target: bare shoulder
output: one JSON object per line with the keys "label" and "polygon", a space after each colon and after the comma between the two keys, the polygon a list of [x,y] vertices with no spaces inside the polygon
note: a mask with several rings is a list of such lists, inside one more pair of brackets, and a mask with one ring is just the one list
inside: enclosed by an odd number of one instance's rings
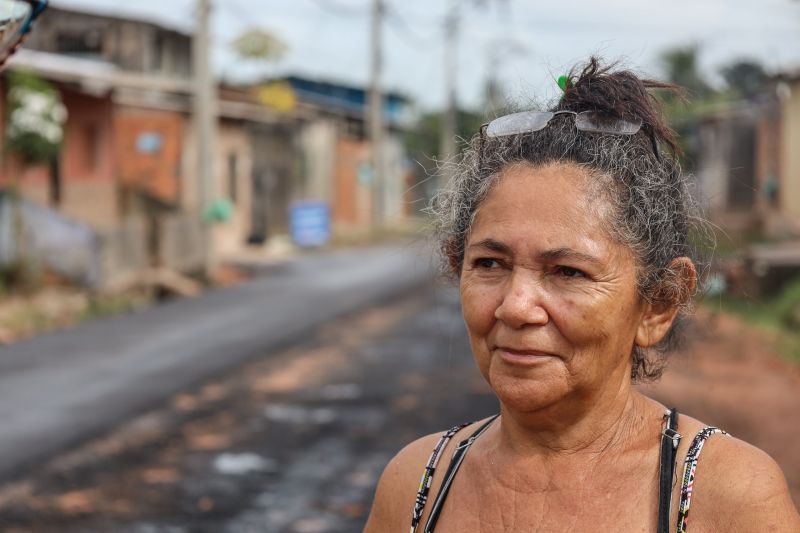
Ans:
{"label": "bare shoulder", "polygon": [[[794,506],[785,477],[779,465],[765,452],[741,440],[729,435],[716,434],[710,437],[705,444],[698,462],[691,506],[691,521],[704,523],[714,530],[738,531],[744,530],[800,532],[800,518]],[[685,442],[682,446],[684,457],[692,439],[705,425],[696,420],[686,417],[688,423],[683,431]]]}
{"label": "bare shoulder", "polygon": [[[365,533],[405,532],[409,529],[416,496],[420,486],[420,481],[433,451],[446,431],[442,431],[419,438],[407,445],[392,458],[384,469],[378,484],[369,518],[365,528]],[[440,469],[446,468],[447,458],[455,440],[460,439],[462,434],[469,432],[473,424],[460,430],[441,452]],[[431,489],[433,495],[437,489],[441,475],[435,476]]]}

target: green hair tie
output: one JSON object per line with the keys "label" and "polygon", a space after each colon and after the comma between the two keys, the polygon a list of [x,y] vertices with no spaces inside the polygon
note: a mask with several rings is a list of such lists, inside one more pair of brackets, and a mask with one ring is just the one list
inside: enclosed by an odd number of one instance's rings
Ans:
{"label": "green hair tie", "polygon": [[569,79],[570,78],[566,75],[561,75],[558,79],[557,81],[558,85],[564,93],[566,92]]}

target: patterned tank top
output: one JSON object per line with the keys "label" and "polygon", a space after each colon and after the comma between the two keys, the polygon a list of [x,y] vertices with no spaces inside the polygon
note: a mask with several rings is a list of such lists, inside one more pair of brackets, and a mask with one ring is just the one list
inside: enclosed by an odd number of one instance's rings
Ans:
{"label": "patterned tank top", "polygon": [[[677,533],[686,533],[694,481],[700,453],[706,440],[714,433],[727,434],[724,430],[709,426],[700,430],[693,439],[689,447],[684,463],[678,511]],[[456,426],[443,433],[433,450],[423,472],[412,513],[410,533],[416,533],[427,503],[434,474],[447,443],[463,428],[474,423],[470,422]],[[459,443],[455,450],[447,472],[424,529],[424,533],[433,533],[437,521],[453,480],[469,448],[476,439],[481,436],[500,415],[494,415],[467,439]],[[665,416],[670,416],[675,425],[667,427],[662,434],[662,454],[664,450],[664,442],[673,442],[672,449],[676,450],[681,437],[677,432],[677,413],[671,409]],[[659,532],[666,531],[670,509],[671,491],[662,489],[660,496],[660,506],[666,504],[666,512],[659,512]],[[667,469],[674,471],[674,453],[665,468],[664,454],[662,457],[662,475]],[[665,487],[671,487],[671,475]]]}

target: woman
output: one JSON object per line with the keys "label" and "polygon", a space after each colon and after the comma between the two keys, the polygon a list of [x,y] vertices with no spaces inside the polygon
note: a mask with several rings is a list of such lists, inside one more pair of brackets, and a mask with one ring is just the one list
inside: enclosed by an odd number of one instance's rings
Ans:
{"label": "woman", "polygon": [[464,532],[545,531],[686,531],[690,508],[692,531],[800,531],[800,520],[779,467],[766,454],[691,417],[680,415],[634,390],[632,382],[659,377],[665,352],[677,341],[677,328],[696,287],[697,277],[688,242],[692,211],[686,182],[675,160],[676,142],[649,90],[675,88],[599,65],[593,58],[580,73],[560,81],[565,94],[550,113],[527,112],[501,117],[482,129],[464,158],[464,165],[432,208],[441,221],[442,251],[459,283],[463,312],[477,366],[500,401],[500,416],[419,439],[402,450],[383,471],[366,531],[370,533],[408,531]]}

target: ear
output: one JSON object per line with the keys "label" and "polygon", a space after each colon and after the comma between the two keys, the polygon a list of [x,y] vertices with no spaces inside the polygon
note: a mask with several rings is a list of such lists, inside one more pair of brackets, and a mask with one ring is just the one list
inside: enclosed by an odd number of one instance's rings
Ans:
{"label": "ear", "polygon": [[644,312],[635,337],[635,344],[643,348],[651,347],[657,344],[666,336],[681,306],[688,302],[694,293],[697,282],[697,274],[693,262],[688,257],[680,257],[673,260],[665,273],[661,284],[650,301],[646,303]]}

